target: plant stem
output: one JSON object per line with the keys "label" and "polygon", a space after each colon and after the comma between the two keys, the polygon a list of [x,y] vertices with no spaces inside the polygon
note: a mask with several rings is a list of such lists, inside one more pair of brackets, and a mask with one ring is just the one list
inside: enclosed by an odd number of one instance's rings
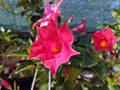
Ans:
{"label": "plant stem", "polygon": [[37,69],[36,67],[35,72],[32,84],[31,89],[32,90],[34,89],[35,81],[36,81],[36,77],[38,72],[38,67]]}
{"label": "plant stem", "polygon": [[48,81],[48,90],[51,90],[51,71],[49,69]]}

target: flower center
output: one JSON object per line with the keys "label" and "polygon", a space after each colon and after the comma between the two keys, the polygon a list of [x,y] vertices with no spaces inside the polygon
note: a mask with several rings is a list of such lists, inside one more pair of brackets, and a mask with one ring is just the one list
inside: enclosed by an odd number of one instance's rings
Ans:
{"label": "flower center", "polygon": [[60,53],[62,48],[60,44],[55,44],[52,48],[52,52],[56,54]]}
{"label": "flower center", "polygon": [[104,47],[108,45],[107,41],[106,40],[102,40],[100,44],[100,45]]}

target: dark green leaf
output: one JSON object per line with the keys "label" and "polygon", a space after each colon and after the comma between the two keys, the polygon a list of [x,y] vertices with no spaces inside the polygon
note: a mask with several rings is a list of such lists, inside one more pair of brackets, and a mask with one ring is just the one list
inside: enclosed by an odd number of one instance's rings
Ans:
{"label": "dark green leaf", "polygon": [[21,16],[27,15],[26,14],[28,11],[29,10],[25,10],[21,12]]}
{"label": "dark green leaf", "polygon": [[22,7],[20,6],[26,7],[30,4],[29,0],[19,0],[16,5],[16,7]]}
{"label": "dark green leaf", "polygon": [[97,64],[101,69],[103,73],[108,74],[108,68],[104,61],[99,58],[98,60],[98,64]]}
{"label": "dark green leaf", "polygon": [[92,67],[96,65],[98,61],[98,58],[96,57],[92,57],[88,55],[85,55],[84,57],[84,61],[83,66],[86,67]]}
{"label": "dark green leaf", "polygon": [[33,15],[31,18],[32,23],[33,22],[35,22],[42,17],[38,16],[40,15]]}
{"label": "dark green leaf", "polygon": [[24,58],[28,57],[28,53],[26,51],[22,51],[18,49],[19,50],[15,50],[11,52],[8,56],[13,56],[22,57],[26,57]]}
{"label": "dark green leaf", "polygon": [[94,71],[96,75],[103,83],[105,79],[104,75],[107,74],[108,74],[108,69],[105,63],[99,58],[98,61],[97,65],[93,67],[92,66],[93,73]]}
{"label": "dark green leaf", "polygon": [[79,40],[79,44],[86,45],[90,45],[91,41],[91,38],[89,37],[84,37]]}
{"label": "dark green leaf", "polygon": [[24,71],[28,69],[35,69],[35,66],[32,62],[28,61],[27,62],[19,63],[21,64],[17,67],[16,72],[17,73]]}

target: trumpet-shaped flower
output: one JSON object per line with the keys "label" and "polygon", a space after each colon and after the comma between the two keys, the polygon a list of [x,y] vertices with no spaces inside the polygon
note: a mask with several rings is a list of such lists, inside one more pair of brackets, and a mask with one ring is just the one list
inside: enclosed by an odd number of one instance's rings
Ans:
{"label": "trumpet-shaped flower", "polygon": [[114,35],[114,34],[110,28],[109,27],[105,27],[103,31],[102,32],[98,31],[93,34],[92,33],[92,37],[94,42],[94,47],[96,51],[105,50],[109,50],[107,51],[113,52],[113,47],[115,44],[117,40],[117,39]]}
{"label": "trumpet-shaped flower", "polygon": [[57,70],[61,64],[63,64],[69,61],[71,56],[79,54],[80,53],[76,51],[71,47],[73,46],[71,46],[74,40],[73,34],[72,34],[71,30],[67,27],[66,22],[59,28],[57,28],[50,24],[46,25],[48,26],[43,27],[39,27],[37,28],[38,30],[38,34],[40,39],[39,39],[33,43],[30,49],[30,53],[29,58],[36,58],[41,60],[43,65],[47,68],[51,70],[53,77],[57,76],[56,75]]}

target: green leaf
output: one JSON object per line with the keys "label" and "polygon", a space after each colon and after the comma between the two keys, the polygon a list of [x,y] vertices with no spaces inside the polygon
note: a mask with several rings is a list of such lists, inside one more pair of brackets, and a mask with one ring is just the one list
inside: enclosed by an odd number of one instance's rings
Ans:
{"label": "green leaf", "polygon": [[29,39],[26,44],[26,49],[29,54],[31,43],[32,45],[32,41],[33,40]]}
{"label": "green leaf", "polygon": [[48,84],[46,83],[42,84],[38,87],[41,89],[38,90],[48,90]]}
{"label": "green leaf", "polygon": [[38,0],[38,2],[42,4],[42,1],[44,0]]}
{"label": "green leaf", "polygon": [[120,14],[120,9],[116,8],[114,8],[114,10],[119,16]]}
{"label": "green leaf", "polygon": [[42,17],[38,16],[40,15],[33,15],[31,18],[32,23],[33,22],[35,22]]}
{"label": "green leaf", "polygon": [[18,49],[19,50],[15,50],[11,52],[8,56],[12,56],[25,57],[25,59],[28,55],[29,54],[25,51],[22,51]]}
{"label": "green leaf", "polygon": [[20,0],[16,3],[16,7],[22,7],[20,6],[26,7],[30,4],[29,0]]}
{"label": "green leaf", "polygon": [[0,74],[2,72],[4,67],[2,66],[4,65],[0,65]]}
{"label": "green leaf", "polygon": [[98,64],[97,64],[101,69],[103,73],[108,74],[108,70],[109,71],[107,66],[104,61],[99,58],[98,60]]}
{"label": "green leaf", "polygon": [[97,27],[98,28],[103,28],[107,26],[109,24],[104,23],[100,23]]}
{"label": "green leaf", "polygon": [[19,73],[26,70],[31,69],[35,69],[35,66],[32,62],[29,61],[25,62],[19,63],[21,64],[17,67],[16,72],[17,73]]}
{"label": "green leaf", "polygon": [[[33,15],[28,15],[27,17],[26,15],[26,20],[27,22],[30,21],[30,20],[32,16]],[[32,28],[31,26],[30,30]]]}
{"label": "green leaf", "polygon": [[90,45],[91,41],[91,38],[89,37],[83,37],[79,40],[79,44],[84,45]]}
{"label": "green leaf", "polygon": [[104,83],[105,79],[105,76],[104,78],[105,74],[108,74],[108,69],[105,63],[99,58],[98,61],[97,65],[91,68],[98,78]]}
{"label": "green leaf", "polygon": [[38,0],[31,0],[31,3],[37,5],[38,4]]}
{"label": "green leaf", "polygon": [[25,10],[21,12],[21,16],[24,16],[28,11],[29,10]]}
{"label": "green leaf", "polygon": [[84,57],[84,61],[83,66],[86,67],[92,67],[96,65],[98,61],[98,58],[96,57],[90,57],[89,55],[85,55]]}
{"label": "green leaf", "polygon": [[104,79],[105,81],[103,74],[104,76],[104,73],[101,68],[97,65],[94,67],[92,67],[92,69],[94,73],[98,78],[100,80],[103,82],[104,82]]}
{"label": "green leaf", "polygon": [[118,15],[118,13],[114,11],[114,12],[111,13],[112,17],[114,17],[120,24],[120,15]]}

